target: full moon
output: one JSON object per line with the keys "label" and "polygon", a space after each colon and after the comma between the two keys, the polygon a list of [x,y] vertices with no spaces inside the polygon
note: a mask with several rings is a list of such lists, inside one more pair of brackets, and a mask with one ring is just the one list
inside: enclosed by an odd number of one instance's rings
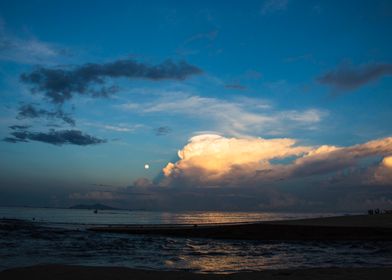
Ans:
{"label": "full moon", "polygon": [[149,169],[149,164],[145,164],[144,167],[145,169]]}

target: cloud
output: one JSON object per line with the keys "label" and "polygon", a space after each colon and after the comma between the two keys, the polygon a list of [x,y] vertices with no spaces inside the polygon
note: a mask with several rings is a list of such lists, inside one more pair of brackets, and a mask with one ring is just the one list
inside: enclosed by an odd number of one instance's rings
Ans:
{"label": "cloud", "polygon": [[[361,161],[367,158],[377,156],[386,156],[381,164],[383,172],[391,172],[391,159],[387,156],[392,154],[392,137],[375,140],[362,144],[346,147],[338,147],[325,145],[317,147],[305,146],[297,146],[295,139],[283,138],[270,139],[254,138],[228,138],[217,135],[200,135],[191,138],[186,146],[178,152],[179,160],[174,163],[168,163],[163,170],[165,177],[163,184],[170,185],[170,184],[202,186],[262,186],[267,183],[274,183],[284,180],[299,179],[308,177],[326,175],[342,171],[348,168],[360,168]],[[284,164],[274,163],[274,160],[285,160],[290,159],[289,163]]]}
{"label": "cloud", "polygon": [[162,127],[155,128],[154,131],[156,136],[161,136],[169,134],[172,130],[170,127],[166,126],[160,126]]}
{"label": "cloud", "polygon": [[25,104],[20,107],[16,118],[18,119],[35,118],[39,118],[44,117],[48,119],[55,119],[55,118],[63,120],[66,123],[72,126],[75,126],[75,121],[70,115],[63,112],[60,108],[55,111],[49,111],[44,109],[40,109],[36,108],[33,104]]}
{"label": "cloud", "polygon": [[392,182],[392,156],[386,156],[388,157],[384,157],[380,164],[375,168],[371,175],[374,175],[370,177],[370,183],[374,183],[384,185],[390,185]]}
{"label": "cloud", "polygon": [[133,186],[137,188],[144,188],[154,186],[152,182],[147,178],[139,178],[133,182]]}
{"label": "cloud", "polygon": [[[177,54],[181,56],[193,55],[198,53],[201,51],[197,48],[201,47],[209,49],[211,46],[211,42],[214,41],[217,37],[219,32],[218,30],[214,30],[209,32],[204,32],[198,33],[192,36],[183,42],[180,47],[176,50]],[[206,41],[210,42],[208,45],[203,47],[203,46],[205,42]]]}
{"label": "cloud", "polygon": [[315,123],[320,122],[325,115],[326,113],[322,111],[315,109],[309,109],[307,110],[301,111],[293,110],[285,111],[281,113],[283,118],[301,123]]}
{"label": "cloud", "polygon": [[286,9],[288,5],[288,0],[265,0],[262,6],[261,10],[261,14],[264,15],[277,12],[286,10]]}
{"label": "cloud", "polygon": [[284,62],[289,63],[297,62],[302,61],[310,61],[315,62],[315,60],[313,54],[307,53],[307,54],[295,56],[291,56],[284,59]]}
{"label": "cloud", "polygon": [[168,92],[163,94],[153,102],[137,104],[133,103],[120,105],[120,109],[146,114],[163,113],[174,115],[207,121],[207,125],[206,130],[211,130],[231,136],[245,136],[261,134],[279,134],[286,133],[294,129],[313,129],[317,128],[317,123],[321,122],[328,113],[314,108],[301,111],[296,110],[284,111],[276,111],[267,103],[261,99],[241,97],[232,101],[209,97],[205,97],[178,92],[172,93]]}
{"label": "cloud", "polygon": [[341,91],[348,91],[356,89],[370,82],[375,81],[379,79],[384,76],[392,75],[392,64],[386,63],[372,63],[361,65],[356,67],[348,63],[343,63],[337,68],[326,73],[318,78],[318,82],[322,84],[330,86],[336,90]]}
{"label": "cloud", "polygon": [[27,39],[9,35],[0,25],[0,60],[18,62],[16,63],[28,64],[47,63],[56,60],[57,58],[65,56],[68,52],[66,50],[57,46],[53,44],[41,41],[35,38],[27,38]]}
{"label": "cloud", "polygon": [[247,87],[240,84],[227,84],[226,83],[225,88],[229,89],[238,90],[245,90],[246,88]]}
{"label": "cloud", "polygon": [[72,200],[80,200],[105,201],[109,201],[124,200],[125,198],[123,195],[108,191],[92,191],[84,193],[79,193],[75,192],[70,194],[69,197]]}
{"label": "cloud", "polygon": [[105,124],[93,122],[84,122],[83,125],[94,127],[105,130],[119,132],[135,132],[136,130],[141,128],[145,126],[141,124],[136,124],[132,125],[124,123],[109,124]]}
{"label": "cloud", "polygon": [[303,157],[296,160],[291,168],[290,172],[291,176],[309,176],[321,174],[326,174],[348,168],[357,166],[361,160],[373,156],[384,156],[392,154],[392,137],[375,140],[366,143],[347,147],[339,147],[323,145],[313,150],[308,154]]}
{"label": "cloud", "polygon": [[154,81],[165,80],[169,79],[174,80],[183,80],[192,75],[202,74],[202,70],[184,61],[174,62],[169,60],[157,65],[151,65],[138,62],[133,59],[122,59],[112,62],[99,64],[95,63],[90,63],[70,68],[51,68],[39,67],[29,73],[23,73],[20,78],[22,82],[33,86],[31,89],[32,93],[42,92],[52,103],[60,104],[72,98],[74,94],[87,95],[95,97],[101,97],[110,95],[119,90],[116,86],[105,86],[107,78],[147,79]]}
{"label": "cloud", "polygon": [[187,39],[184,43],[184,45],[188,44],[192,42],[205,39],[210,40],[210,41],[215,40],[218,35],[219,31],[217,30],[213,30],[213,31],[202,33],[198,33]]}
{"label": "cloud", "polygon": [[177,163],[170,163],[162,170],[166,177],[190,179],[193,182],[198,181],[204,185],[216,184],[220,185],[229,183],[225,180],[235,174],[237,177],[236,181],[244,179],[244,175],[248,176],[257,171],[264,170],[269,170],[271,166],[270,160],[283,158],[300,155],[310,151],[311,147],[301,146],[295,146],[295,140],[284,138],[271,139],[253,138],[228,138],[218,135],[209,134],[192,137],[184,148],[177,153],[180,159]]}
{"label": "cloud", "polygon": [[[342,147],[328,145],[314,146],[301,145],[291,138],[276,138],[272,139],[228,137],[209,134],[192,137],[189,141],[179,152],[179,158],[176,162],[168,163],[164,170],[163,178],[152,181],[146,178],[139,178],[129,187],[115,188],[108,193],[101,193],[97,190],[74,194],[72,198],[91,200],[113,200],[117,199],[120,207],[124,208],[158,210],[195,210],[270,211],[274,210],[303,212],[308,211],[332,212],[363,211],[369,208],[391,207],[392,196],[390,190],[392,186],[391,176],[392,138],[383,138],[352,146]],[[340,177],[341,178],[332,182],[330,178]]]}
{"label": "cloud", "polygon": [[11,143],[25,142],[34,141],[42,142],[59,146],[69,144],[83,146],[100,144],[106,142],[106,140],[100,139],[90,135],[82,133],[81,131],[75,130],[49,130],[49,132],[32,132],[24,130],[22,131],[14,131],[10,133],[13,137],[7,137],[2,140]]}
{"label": "cloud", "polygon": [[10,129],[15,130],[25,130],[31,127],[32,126],[26,125],[13,125],[9,126]]}

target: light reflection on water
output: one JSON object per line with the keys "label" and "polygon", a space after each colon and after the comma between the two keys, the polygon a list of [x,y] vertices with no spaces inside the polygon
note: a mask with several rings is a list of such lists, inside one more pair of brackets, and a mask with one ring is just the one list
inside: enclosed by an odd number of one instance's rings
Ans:
{"label": "light reflection on water", "polygon": [[268,269],[334,266],[348,267],[359,266],[392,266],[392,242],[274,242],[180,238],[157,236],[127,235],[108,233],[99,233],[43,227],[27,230],[22,228],[10,232],[0,231],[0,269],[44,263],[54,263],[113,266],[124,266],[135,268],[166,270],[185,270],[199,272],[228,273],[242,271],[258,271]]}
{"label": "light reflection on water", "polygon": [[0,207],[0,217],[30,220],[34,219],[35,221],[60,224],[140,224],[190,224],[213,223],[227,223],[246,222],[274,220],[317,217],[337,215],[337,213],[279,213],[257,212],[224,212],[202,211],[172,212],[112,210],[99,211],[95,215],[93,210],[67,209],[29,208],[22,208]]}
{"label": "light reflection on water", "polygon": [[[136,223],[141,216],[145,223],[177,223],[230,222],[265,219],[286,218],[290,215],[263,213],[235,213],[229,214],[216,212],[168,213],[150,212],[134,213],[130,212],[110,214],[111,212],[95,215],[86,210],[71,211],[65,210],[54,212],[34,209],[27,212],[18,213],[19,217],[23,216],[30,220],[32,215],[46,222],[21,222],[11,230],[0,226],[0,269],[44,263],[54,263],[115,266],[125,266],[135,268],[166,270],[186,270],[200,272],[228,273],[242,271],[257,271],[267,269],[340,266],[345,267],[392,266],[392,242],[277,242],[186,238],[180,238],[157,236],[89,232],[79,226],[69,226],[76,221],[82,224],[92,224],[108,220],[109,216],[122,218],[112,218],[117,223]],[[60,220],[67,221],[66,227],[59,224]],[[0,217],[6,214],[3,208]],[[78,212],[78,217],[71,216]]]}

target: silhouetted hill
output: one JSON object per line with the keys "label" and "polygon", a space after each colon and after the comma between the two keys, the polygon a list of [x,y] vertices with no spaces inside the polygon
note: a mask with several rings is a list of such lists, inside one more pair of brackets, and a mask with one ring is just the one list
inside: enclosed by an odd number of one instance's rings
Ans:
{"label": "silhouetted hill", "polygon": [[98,210],[121,210],[117,208],[116,208],[101,204],[97,203],[98,204],[80,204],[69,207],[69,209],[89,209],[93,210],[97,209]]}

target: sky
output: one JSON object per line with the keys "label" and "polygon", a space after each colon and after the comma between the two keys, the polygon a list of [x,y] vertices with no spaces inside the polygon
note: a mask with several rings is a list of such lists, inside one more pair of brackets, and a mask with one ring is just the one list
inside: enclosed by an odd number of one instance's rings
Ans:
{"label": "sky", "polygon": [[302,0],[210,1],[37,1],[4,0],[0,5],[0,206],[23,206],[67,207],[74,204],[98,202],[121,208],[151,210],[287,211],[337,212],[342,211],[364,211],[369,208],[392,209],[392,1],[308,1]]}

